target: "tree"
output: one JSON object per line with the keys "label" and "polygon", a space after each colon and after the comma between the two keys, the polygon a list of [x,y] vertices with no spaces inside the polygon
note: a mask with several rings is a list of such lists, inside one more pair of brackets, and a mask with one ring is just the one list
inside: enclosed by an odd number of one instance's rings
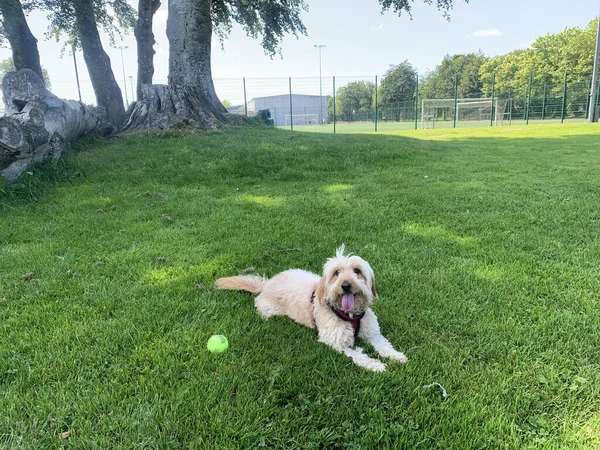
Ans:
{"label": "tree", "polygon": [[[16,69],[21,70],[27,68],[33,70],[43,81],[44,77],[41,67],[39,54],[37,46],[37,40],[33,35],[28,26],[22,4],[19,0],[0,0],[0,12],[2,15],[2,29],[10,44],[13,56],[12,57]],[[30,5],[26,4],[26,7]]]}
{"label": "tree", "polygon": [[358,112],[372,110],[375,91],[375,87],[374,83],[366,81],[352,82],[338,89],[336,93],[336,114],[341,115],[343,120],[352,120],[353,116]]}
{"label": "tree", "polygon": [[[15,71],[17,70],[14,65],[12,56],[0,62],[0,82],[8,72]],[[48,73],[46,69],[42,66],[43,80],[45,85],[48,90],[52,89],[51,88],[51,81]]]}
{"label": "tree", "polygon": [[394,103],[413,100],[417,83],[417,71],[407,60],[397,65],[391,65],[381,82],[378,94],[378,101],[382,104]]}
{"label": "tree", "polygon": [[442,63],[424,77],[420,91],[423,98],[453,98],[455,94],[455,76],[458,75],[458,98],[475,98],[482,97],[482,83],[480,73],[480,69],[487,59],[481,52],[477,53],[448,55],[443,59]]}
{"label": "tree", "polygon": [[[144,86],[142,101],[137,103],[126,124],[125,129],[183,126],[202,128],[214,128],[225,120],[225,109],[216,95],[212,78],[211,61],[211,45],[213,33],[222,41],[227,37],[234,21],[241,25],[249,36],[261,39],[262,46],[268,55],[273,56],[278,53],[281,40],[285,34],[307,34],[299,14],[308,8],[303,0],[270,0],[258,2],[235,0],[169,0],[167,35],[169,42],[169,86]],[[404,11],[410,13],[412,0],[379,0],[383,10],[392,10],[400,15]],[[446,15],[452,6],[452,0],[436,0],[437,7]],[[424,1],[431,4],[431,0]]]}
{"label": "tree", "polygon": [[491,59],[481,66],[480,75],[483,86],[483,91],[488,95],[491,91],[491,75],[496,74],[495,91],[500,94],[519,93],[523,95],[526,91],[529,82],[530,74],[533,74],[534,85],[558,85],[557,90],[562,90],[562,83],[566,72],[570,81],[587,81],[591,75],[593,63],[597,25],[597,18],[589,23],[587,27],[583,29],[577,27],[567,28],[561,32],[538,37],[532,44],[530,49],[518,50]]}
{"label": "tree", "polygon": [[134,11],[128,4],[126,0],[43,0],[43,5],[50,13],[51,28],[55,35],[67,34],[75,44],[81,47],[98,104],[106,109],[110,123],[117,129],[122,125],[125,115],[122,93],[115,79],[110,60],[103,48],[99,32],[99,27],[109,33],[110,42],[114,44],[114,36],[123,30],[134,25]]}
{"label": "tree", "polygon": [[153,46],[155,42],[152,26],[154,15],[159,8],[161,4],[160,0],[139,0],[138,5],[138,16],[134,31],[137,44],[138,65],[137,86],[137,99],[141,101],[142,95],[142,86],[145,84],[152,84],[152,80],[154,72],[153,58],[155,53]]}

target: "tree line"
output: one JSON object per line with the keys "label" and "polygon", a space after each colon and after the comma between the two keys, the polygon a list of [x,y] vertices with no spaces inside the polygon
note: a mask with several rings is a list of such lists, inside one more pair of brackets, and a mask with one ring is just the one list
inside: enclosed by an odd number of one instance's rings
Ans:
{"label": "tree line", "polygon": [[[445,56],[441,63],[419,80],[418,87],[419,99],[450,98],[455,97],[455,81],[458,74],[457,94],[459,98],[478,98],[489,97],[492,92],[492,75],[494,75],[494,91],[497,96],[525,95],[531,74],[536,85],[562,85],[566,76],[568,81],[589,82],[592,73],[598,22],[597,17],[585,27],[570,27],[558,33],[544,35],[537,38],[528,49],[516,50],[501,56],[489,57],[480,52]],[[377,87],[377,101],[379,105],[415,101],[418,75],[416,68],[407,60],[395,65],[391,65]],[[376,87],[374,82],[362,80],[350,83],[337,90],[335,104],[336,114],[350,117],[358,112],[374,109]],[[329,113],[333,115],[333,98],[329,99]]]}

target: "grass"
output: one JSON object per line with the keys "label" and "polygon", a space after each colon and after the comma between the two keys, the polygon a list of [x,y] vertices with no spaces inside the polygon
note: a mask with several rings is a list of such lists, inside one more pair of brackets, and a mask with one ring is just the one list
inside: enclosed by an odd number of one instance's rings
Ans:
{"label": "grass", "polygon": [[[340,121],[336,123],[335,132],[340,134],[349,133],[368,133],[375,132],[375,124],[373,121],[367,122],[346,122]],[[377,131],[386,133],[400,131],[415,130],[415,121],[409,121],[395,122],[391,121],[379,121],[377,125]],[[334,133],[334,125],[331,123],[326,125],[294,125],[294,131],[298,131],[320,133]],[[457,128],[461,129],[479,127],[490,127],[490,120],[483,121],[467,121],[457,122]],[[446,121],[438,121],[433,124],[426,125],[427,129],[446,129],[453,128],[453,121],[450,120]],[[504,120],[504,129],[510,126],[526,126],[526,121],[516,118],[512,121]],[[529,127],[535,124],[559,124],[561,119],[547,119],[543,121],[531,119]],[[586,121],[582,118],[566,119],[565,124],[580,124]],[[417,124],[419,131],[422,126],[420,117]],[[282,126],[281,129],[286,130],[290,130],[289,126]]]}
{"label": "grass", "polygon": [[[374,135],[324,135],[276,130],[242,129],[196,135],[126,136],[105,144],[89,143],[71,151],[60,167],[37,169],[18,184],[0,188],[0,447],[21,449],[160,448],[442,448],[449,449],[598,448],[600,444],[600,277],[600,177],[600,128],[592,125],[550,126],[419,131]],[[213,280],[251,267],[268,276],[293,266],[317,271],[340,243],[367,259],[375,269],[380,299],[374,306],[384,334],[411,359],[407,365],[389,365],[386,373],[376,374],[354,366],[346,357],[317,342],[315,332],[280,317],[264,322],[254,311],[251,295],[212,290]],[[208,354],[205,345],[212,333],[229,337],[230,349],[222,355]],[[448,398],[422,386],[436,381],[448,390]]]}

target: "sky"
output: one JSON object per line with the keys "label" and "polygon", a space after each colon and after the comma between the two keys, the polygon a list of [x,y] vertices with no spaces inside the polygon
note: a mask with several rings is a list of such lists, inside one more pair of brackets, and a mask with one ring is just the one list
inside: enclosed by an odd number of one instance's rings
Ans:
{"label": "sky", "polygon": [[[519,48],[527,48],[536,37],[574,26],[585,27],[600,11],[600,0],[470,0],[468,4],[461,0],[455,0],[450,22],[433,6],[415,0],[411,18],[404,14],[400,17],[390,12],[382,14],[378,0],[306,0],[309,10],[301,15],[309,36],[287,36],[282,43],[282,57],[276,56],[272,59],[265,55],[259,41],[246,36],[241,27],[235,25],[222,50],[219,40],[213,39],[212,68],[218,95],[235,103],[243,99],[242,77],[246,77],[247,97],[251,98],[270,92],[287,92],[289,86],[287,77],[292,77],[293,92],[318,94],[321,88],[324,95],[332,91],[332,76],[336,76],[336,85],[359,78],[373,80],[375,75],[383,75],[390,65],[407,60],[423,75],[437,66],[446,55],[481,51],[488,56],[500,55]],[[67,53],[61,56],[62,43],[46,39],[47,20],[44,12],[34,12],[28,18],[29,27],[37,38],[42,64],[49,72],[53,93],[63,98],[78,98],[72,56]],[[104,47],[110,58],[115,75],[122,88],[124,78],[127,84],[127,97],[132,98],[130,81],[136,79],[137,61],[135,39],[132,32],[115,45],[125,46],[122,65],[120,50],[110,47],[107,37],[103,36]],[[163,4],[155,17],[154,30],[157,42],[155,46],[155,83],[165,83],[168,75],[168,42],[166,36],[167,0],[162,0]],[[93,92],[82,54],[77,55],[83,101],[95,103]],[[321,52],[322,79],[319,84],[319,54],[314,44],[326,45]],[[11,56],[10,48],[0,48],[0,60]],[[134,7],[137,0],[129,0]]]}

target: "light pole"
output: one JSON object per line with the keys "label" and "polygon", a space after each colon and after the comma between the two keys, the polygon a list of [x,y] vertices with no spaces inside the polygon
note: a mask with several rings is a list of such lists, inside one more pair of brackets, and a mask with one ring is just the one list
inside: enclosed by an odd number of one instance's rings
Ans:
{"label": "light pole", "polygon": [[135,102],[134,88],[133,85],[133,76],[129,76],[130,82],[131,92],[132,98],[132,102]]}
{"label": "light pole", "polygon": [[321,49],[327,46],[322,44],[318,44],[313,47],[318,48],[319,52],[319,73],[320,95],[319,101],[320,105],[320,114],[319,123],[323,125],[322,102],[322,81],[321,60]]}
{"label": "light pole", "polygon": [[599,117],[595,115],[596,110],[596,106],[598,83],[598,76],[600,60],[600,13],[599,16],[595,57],[593,73],[591,93],[590,103],[590,107],[588,117],[589,122],[597,122]]}
{"label": "light pole", "polygon": [[120,50],[121,54],[122,68],[123,74],[124,88],[126,100],[126,109],[129,105],[128,96],[127,90],[126,79],[124,64],[123,54],[123,50],[128,48],[128,46],[118,46],[117,48]]}
{"label": "light pole", "polygon": [[75,45],[72,45],[73,60],[74,64],[76,79],[79,97],[79,101],[82,102],[81,92],[80,85],[78,70],[76,56],[76,50]]}

